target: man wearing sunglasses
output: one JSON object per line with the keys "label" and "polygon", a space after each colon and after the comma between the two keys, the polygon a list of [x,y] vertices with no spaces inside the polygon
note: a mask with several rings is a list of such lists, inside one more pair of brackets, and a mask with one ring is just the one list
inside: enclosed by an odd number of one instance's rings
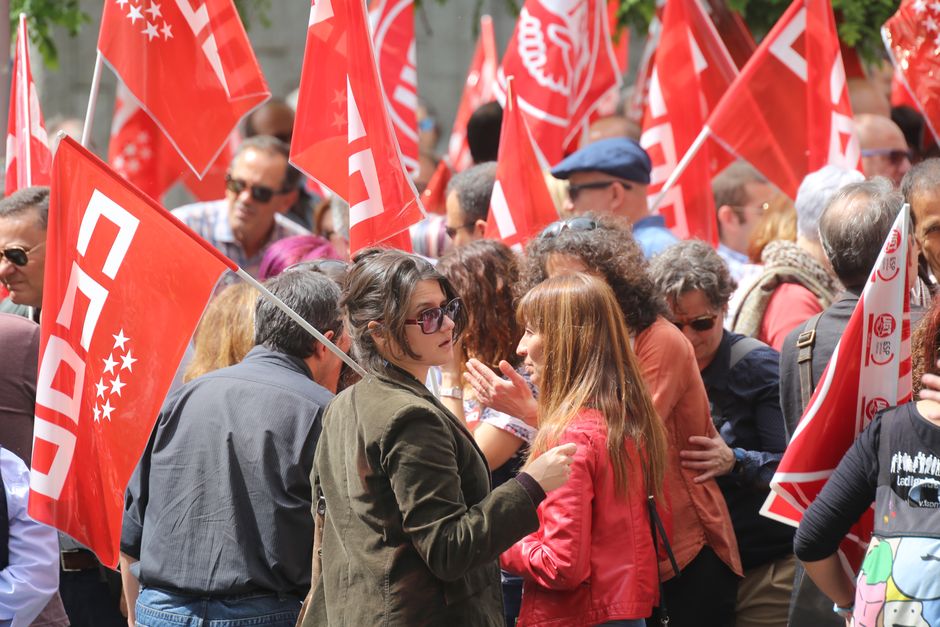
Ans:
{"label": "man wearing sunglasses", "polygon": [[569,156],[556,165],[550,173],[556,178],[569,181],[569,200],[566,205],[566,211],[574,214],[593,213],[617,215],[629,220],[633,226],[633,235],[646,257],[650,258],[678,240],[666,226],[662,216],[650,214],[647,202],[647,187],[650,181],[651,161],[645,150],[635,141],[621,136],[601,140],[587,145]]}
{"label": "man wearing sunglasses", "polygon": [[263,252],[274,242],[295,235],[310,235],[308,230],[285,217],[285,213],[298,200],[300,173],[288,165],[289,146],[275,137],[260,135],[243,140],[236,152],[226,177],[225,197],[221,200],[191,204],[174,210],[173,214],[234,262],[251,274],[257,276]]}
{"label": "man wearing sunglasses", "polygon": [[26,317],[38,322],[42,301],[45,255],[45,246],[49,201],[49,187],[30,187],[18,191],[0,201],[0,282],[10,295],[0,303],[0,312],[12,313]]}
{"label": "man wearing sunglasses", "polygon": [[891,180],[895,186],[899,186],[903,177],[911,168],[913,155],[900,128],[888,117],[871,114],[859,114],[854,117],[855,128],[858,134],[861,150],[863,172],[867,178],[883,176]]}

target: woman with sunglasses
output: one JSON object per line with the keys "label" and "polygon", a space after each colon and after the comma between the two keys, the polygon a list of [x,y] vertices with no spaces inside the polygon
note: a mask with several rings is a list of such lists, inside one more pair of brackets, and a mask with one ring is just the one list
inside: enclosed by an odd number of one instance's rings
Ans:
{"label": "woman with sunglasses", "polygon": [[498,555],[539,525],[535,509],[548,492],[565,483],[576,446],[569,444],[553,448],[529,465],[525,471],[491,491],[487,463],[468,430],[424,385],[429,368],[447,363],[466,320],[451,284],[425,260],[396,250],[372,250],[361,253],[349,272],[342,304],[358,358],[370,375],[338,395],[325,412],[312,481],[322,500],[322,576],[314,586],[303,625],[396,625],[504,626]]}
{"label": "woman with sunglasses", "polygon": [[574,443],[578,447],[568,483],[548,496],[539,507],[539,529],[514,545],[501,557],[503,567],[524,577],[523,597],[518,626],[543,625],[643,627],[659,597],[658,568],[647,497],[660,492],[667,459],[666,434],[654,408],[630,344],[630,336],[612,289],[601,279],[579,273],[551,278],[532,289],[522,300],[517,313],[526,330],[517,350],[540,393],[538,402],[539,432],[531,448],[530,461],[559,443]]}
{"label": "woman with sunglasses", "polygon": [[[553,223],[527,245],[520,287],[527,290],[549,278],[581,271],[604,279],[614,292],[633,341],[633,347],[648,391],[669,435],[668,462],[665,493],[669,495],[667,513],[672,520],[669,539],[681,576],[677,578],[671,562],[663,558],[660,568],[671,627],[725,627],[734,623],[737,581],[742,569],[727,505],[714,479],[695,481],[698,473],[680,466],[679,452],[693,436],[715,437],[716,431],[709,415],[708,401],[691,346],[679,330],[665,318],[666,306],[648,274],[644,256],[631,235],[630,226],[618,218],[584,215]],[[532,422],[537,412],[537,404],[524,380],[505,361],[498,364],[505,381],[485,365],[471,358],[466,376],[482,402],[496,409]],[[656,610],[654,624],[658,624],[661,611]]]}
{"label": "woman with sunglasses", "polygon": [[735,284],[723,260],[709,244],[694,240],[674,244],[651,261],[650,273],[671,309],[670,319],[692,343],[718,433],[715,437],[694,436],[680,453],[683,467],[698,474],[696,482],[716,478],[728,505],[744,570],[744,578],[738,586],[735,626],[786,625],[796,562],[792,554],[793,528],[760,515],[760,510],[769,493],[769,485],[786,447],[785,426],[779,400],[779,353],[762,342],[721,328]]}

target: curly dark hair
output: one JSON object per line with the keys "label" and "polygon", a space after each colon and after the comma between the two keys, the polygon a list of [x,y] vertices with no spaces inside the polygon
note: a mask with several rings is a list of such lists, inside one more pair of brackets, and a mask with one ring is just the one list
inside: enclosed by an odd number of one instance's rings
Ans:
{"label": "curly dark hair", "polygon": [[530,241],[527,247],[518,294],[520,296],[547,278],[546,265],[551,254],[569,255],[582,261],[589,270],[603,277],[613,290],[624,315],[628,326],[633,333],[640,333],[652,324],[657,317],[666,313],[666,305],[647,271],[647,263],[640,248],[633,238],[630,225],[622,219],[610,216],[598,216],[585,213],[579,223],[593,223],[594,229],[566,228],[551,236],[546,232]]}
{"label": "curly dark hair", "polygon": [[462,298],[468,317],[466,332],[462,337],[463,350],[466,358],[475,358],[488,365],[496,366],[502,359],[514,364],[518,361],[515,350],[523,331],[515,317],[513,291],[519,279],[519,264],[515,254],[506,245],[494,240],[477,240],[467,245],[451,249],[438,261],[437,270],[448,279]]}

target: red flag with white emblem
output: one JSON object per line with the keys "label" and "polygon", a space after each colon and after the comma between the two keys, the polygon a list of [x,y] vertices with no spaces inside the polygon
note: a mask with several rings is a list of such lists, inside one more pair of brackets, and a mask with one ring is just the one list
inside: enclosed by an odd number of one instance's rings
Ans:
{"label": "red flag with white emblem", "polygon": [[225,145],[231,132],[243,117],[271,96],[232,0],[178,0],[174,2],[147,0],[106,0],[98,42],[98,50],[195,173],[201,176],[207,171]]}
{"label": "red flag with white emblem", "polygon": [[337,0],[313,0],[298,98],[298,112],[291,147],[291,162],[349,203],[350,252],[383,242],[410,250],[407,228],[422,219],[423,212],[416,189],[406,173],[382,91],[364,8],[361,2],[341,2]]}
{"label": "red flag with white emblem", "polygon": [[925,0],[903,0],[898,10],[882,27],[882,36],[896,69],[896,76],[906,85],[908,93],[924,116],[928,127],[936,140],[940,141],[940,77],[940,59],[937,55],[937,50],[940,46],[940,2]]}
{"label": "red flag with white emblem", "polygon": [[[666,4],[650,87],[649,101],[644,120],[641,144],[650,155],[653,165],[649,190],[650,198],[656,198],[663,184],[676,167],[678,160],[695,141],[711,109],[715,107],[736,77],[737,70],[713,24],[697,0],[672,0]],[[721,146],[709,142],[699,152],[661,202],[659,209],[669,227],[681,238],[694,237],[718,245],[717,223],[711,185],[712,176],[728,164],[730,158]]]}
{"label": "red flag with white emblem", "polygon": [[610,37],[606,4],[604,0],[526,0],[498,72],[497,97],[504,104],[506,77],[515,76],[518,104],[525,116],[537,148],[547,163],[554,164],[561,160],[566,150],[576,144],[588,118],[608,91],[621,83]]}
{"label": "red flag with white emblem", "polygon": [[417,109],[418,104],[415,33],[414,22],[414,0],[372,0],[369,9],[369,18],[379,71],[388,109],[406,168],[413,175],[418,172],[419,164]]}
{"label": "red flag with white emblem", "polygon": [[[859,434],[880,409],[908,402],[912,396],[908,260],[913,253],[910,235],[909,207],[904,205],[889,234],[860,299],[787,448],[771,483],[773,490],[762,511],[765,515],[795,526]],[[841,543],[840,549],[855,573],[861,565],[874,525],[870,508]]]}
{"label": "red flag with white emblem", "polygon": [[794,0],[763,41],[706,122],[709,134],[734,154],[748,161],[787,195],[794,199],[800,183],[806,174],[829,164],[851,169],[860,169],[860,146],[854,130],[843,65],[830,0]]}
{"label": "red flag with white emblem", "polygon": [[506,86],[506,103],[502,123],[495,180],[485,232],[485,237],[499,240],[520,252],[525,243],[540,232],[544,227],[558,219],[558,214],[548,189],[534,149],[529,131],[517,101],[514,77],[509,77]]}
{"label": "red flag with white emblem", "polygon": [[69,137],[60,142],[53,165],[47,245],[29,504],[29,514],[35,519],[56,527],[93,550],[105,566],[117,566],[124,492],[145,445],[188,342],[219,277],[226,269],[237,270],[235,265]]}
{"label": "red flag with white emblem", "polygon": [[466,137],[467,124],[473,112],[482,105],[495,100],[495,89],[496,73],[499,65],[494,31],[491,17],[485,14],[481,19],[481,30],[465,83],[463,94],[455,116],[453,128],[448,145],[448,157],[453,168],[458,172],[472,166],[472,159]]}
{"label": "red flag with white emblem", "polygon": [[35,84],[32,78],[29,56],[26,15],[20,14],[10,92],[10,101],[6,147],[6,162],[5,195],[9,195],[19,189],[35,185],[49,185],[52,159]]}

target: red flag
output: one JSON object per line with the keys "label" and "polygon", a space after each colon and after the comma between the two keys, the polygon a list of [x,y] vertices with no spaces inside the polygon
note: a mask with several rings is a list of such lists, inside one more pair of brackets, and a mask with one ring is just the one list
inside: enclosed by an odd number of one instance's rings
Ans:
{"label": "red flag", "polygon": [[241,118],[270,97],[270,93],[252,50],[232,0],[205,0],[194,10],[191,0],[145,4],[142,0],[106,0],[98,42],[98,50],[165,134],[191,169],[200,176],[205,173],[225,144],[229,135]]}
{"label": "red flag", "polygon": [[419,171],[419,158],[417,109],[418,103],[415,35],[414,22],[414,0],[372,0],[369,9],[369,18],[379,71],[387,105],[406,168],[413,175]]}
{"label": "red flag", "polygon": [[125,488],[146,444],[157,415],[193,331],[222,271],[237,267],[145,195],[135,189],[69,137],[60,142],[54,162],[47,240],[40,353],[29,504],[29,514],[35,519],[54,526],[91,548],[105,565],[116,567]]}
{"label": "red flag", "polygon": [[225,178],[234,157],[235,152],[242,139],[236,127],[232,132],[216,159],[206,172],[201,178],[196,176],[191,170],[183,170],[180,180],[183,184],[196,199],[202,201],[209,201],[218,199],[223,197],[225,193]]}
{"label": "red flag", "polygon": [[403,166],[401,156],[382,93],[371,39],[364,9],[360,2],[339,2],[335,0],[313,0],[298,99],[298,113],[291,145],[291,162],[308,175],[316,179],[350,204],[350,253],[369,245],[385,242],[402,233],[395,241],[410,250],[407,228],[424,217],[417,193]]}
{"label": "red flag", "polygon": [[446,189],[453,174],[447,159],[441,159],[425,189],[421,194],[421,200],[423,205],[428,212],[442,214],[446,213]]}
{"label": "red flag", "polygon": [[854,129],[840,50],[830,0],[794,0],[759,47],[708,119],[706,126],[711,136],[720,142],[731,152],[748,161],[786,194],[794,199],[803,176],[828,164],[860,169],[860,148]]}
{"label": "red flag", "polygon": [[940,5],[926,0],[903,0],[898,10],[882,27],[882,36],[900,79],[904,82],[910,95],[924,116],[928,127],[935,140],[940,141],[940,73],[940,60],[936,53],[940,40]]}
{"label": "red flag", "polygon": [[28,34],[25,14],[20,14],[11,84],[6,151],[7,159],[6,164],[5,195],[9,195],[19,189],[35,185],[49,185],[52,159],[37,92],[31,73],[28,46]]}
{"label": "red flag", "polygon": [[621,81],[611,44],[605,0],[526,0],[498,72],[497,95],[501,103],[505,103],[505,88],[507,77],[515,76],[518,104],[525,116],[537,149],[547,163],[556,163],[561,160],[567,148],[577,142],[591,113],[610,89],[620,85]]}
{"label": "red flag", "polygon": [[630,32],[627,27],[620,25],[618,17],[619,8],[621,4],[620,0],[608,0],[607,4],[608,26],[612,39],[617,68],[620,75],[626,74],[629,69],[629,48]]}
{"label": "red flag", "polygon": [[[697,0],[670,0],[665,8],[659,46],[656,53],[648,106],[645,115],[641,144],[648,152],[653,163],[649,193],[651,199],[658,197],[661,187],[698,135],[710,110],[716,106],[737,75],[737,70],[717,31]],[[711,186],[711,177],[728,164],[729,156],[720,146],[709,142],[699,151],[661,203],[659,209],[669,227],[681,238],[695,237],[718,245],[717,222]]]}
{"label": "red flag", "polygon": [[495,99],[495,84],[498,65],[497,50],[491,16],[485,15],[481,17],[481,30],[465,83],[463,94],[456,114],[452,132],[448,144],[448,157],[453,168],[459,172],[473,164],[466,138],[467,124],[472,113],[479,107]]}
{"label": "red flag", "polygon": [[[771,483],[773,491],[762,511],[766,515],[796,526],[859,433],[867,426],[876,412],[886,407],[908,402],[911,397],[910,320],[908,262],[913,242],[909,238],[909,209],[905,204],[890,232],[855,310],[827,366]],[[861,565],[873,526],[872,511],[870,508],[841,544],[841,551],[856,572]],[[790,515],[780,513],[788,508]]]}
{"label": "red flag", "polygon": [[515,78],[509,77],[506,87],[506,103],[502,123],[496,173],[485,237],[500,240],[505,244],[519,251],[528,240],[538,234],[545,227],[559,218],[537,158],[526,122],[517,102],[515,91]]}
{"label": "red flag", "polygon": [[736,67],[743,67],[757,48],[753,36],[739,13],[731,9],[725,0],[707,0],[707,11],[715,27]]}

